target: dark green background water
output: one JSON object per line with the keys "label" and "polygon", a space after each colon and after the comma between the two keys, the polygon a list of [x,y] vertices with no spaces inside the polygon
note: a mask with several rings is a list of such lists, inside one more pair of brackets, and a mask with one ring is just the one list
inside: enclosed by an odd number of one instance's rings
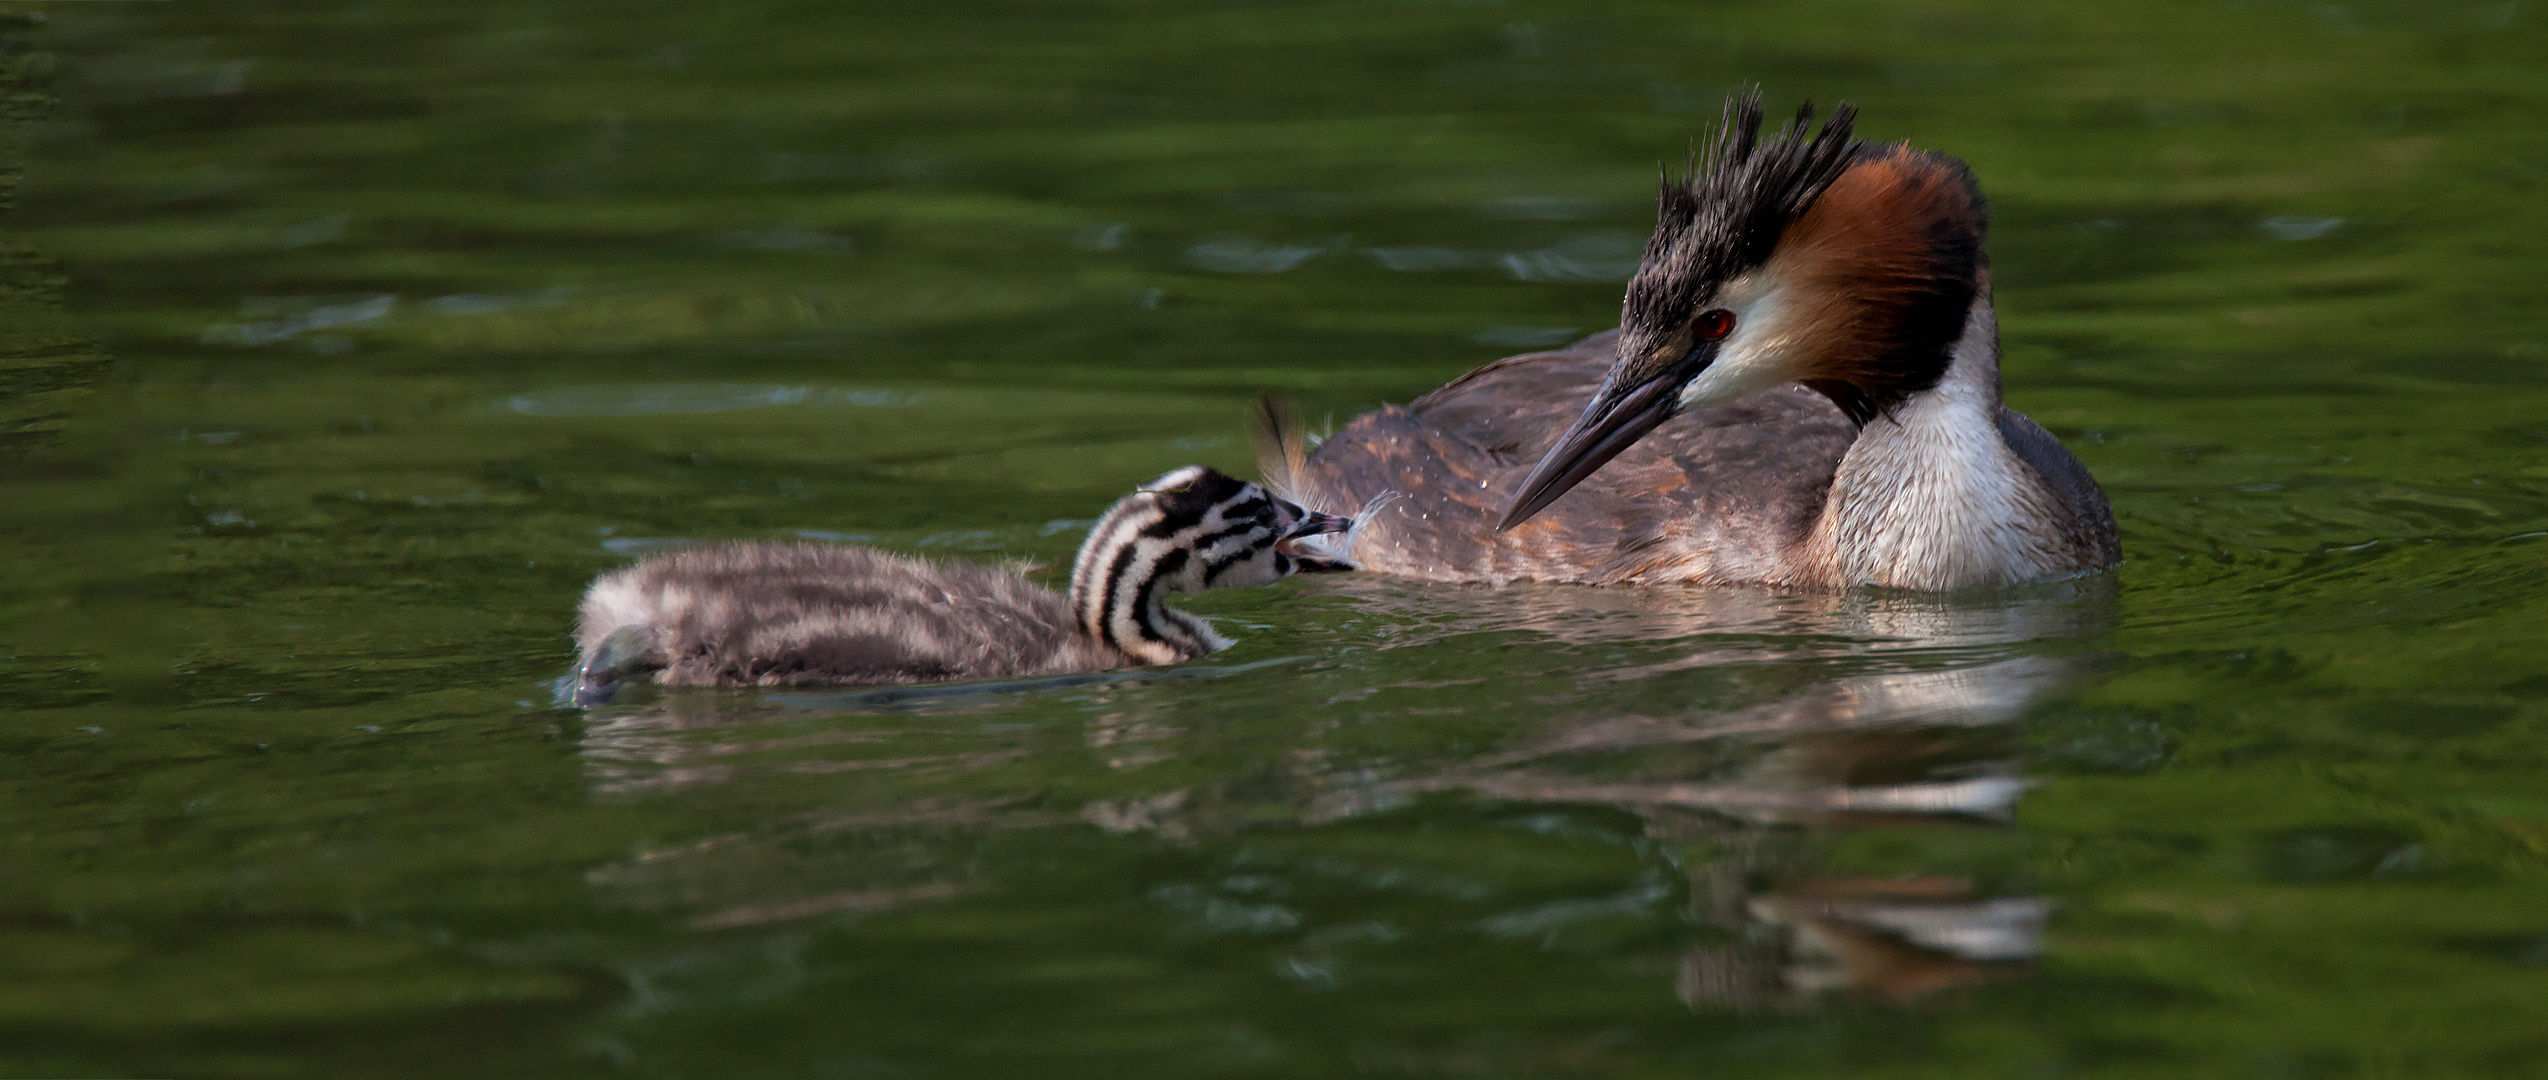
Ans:
{"label": "dark green background water", "polygon": [[[18,201],[0,234],[0,1075],[23,1076],[2449,1076],[2548,1076],[2548,274],[2548,13],[2517,3],[1705,4],[1474,2],[820,5],[816,4],[8,2],[7,82]],[[1865,133],[1963,155],[1988,187],[2010,398],[2070,443],[2113,493],[2130,561],[2108,581],[1952,599],[1689,591],[1473,590],[1331,576],[1193,602],[1243,643],[1181,676],[923,699],[681,693],[585,715],[550,707],[574,599],[592,575],[673,538],[843,536],[957,558],[1067,560],[1087,519],[1135,482],[1191,460],[1248,468],[1242,413],[1259,387],[1290,390],[1314,421],[1409,397],[1491,357],[1610,326],[1656,175],[1746,80],[1773,102],[1858,100]]]}

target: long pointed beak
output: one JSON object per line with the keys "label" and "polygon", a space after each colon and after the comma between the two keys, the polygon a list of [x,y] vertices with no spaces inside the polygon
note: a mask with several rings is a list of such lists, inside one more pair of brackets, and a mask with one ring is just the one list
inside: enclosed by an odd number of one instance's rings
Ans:
{"label": "long pointed beak", "polygon": [[1681,379],[1667,375],[1622,390],[1607,379],[1576,423],[1562,434],[1521,485],[1497,529],[1504,532],[1527,521],[1670,417]]}
{"label": "long pointed beak", "polygon": [[1299,520],[1278,539],[1275,548],[1278,552],[1298,557],[1306,554],[1293,545],[1295,541],[1313,536],[1345,532],[1354,524],[1351,518],[1304,510]]}

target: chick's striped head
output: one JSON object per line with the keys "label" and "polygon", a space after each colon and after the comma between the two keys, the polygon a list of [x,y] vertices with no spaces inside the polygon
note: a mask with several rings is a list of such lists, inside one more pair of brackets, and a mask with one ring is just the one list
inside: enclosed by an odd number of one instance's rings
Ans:
{"label": "chick's striped head", "polygon": [[1310,512],[1253,484],[1198,465],[1176,469],[1146,484],[1111,507],[1092,530],[1074,565],[1072,601],[1083,630],[1141,655],[1143,642],[1162,643],[1187,657],[1210,651],[1220,644],[1190,619],[1166,619],[1156,608],[1157,599],[1169,593],[1265,585],[1281,580],[1299,567],[1284,541],[1313,533],[1338,531],[1347,523]]}

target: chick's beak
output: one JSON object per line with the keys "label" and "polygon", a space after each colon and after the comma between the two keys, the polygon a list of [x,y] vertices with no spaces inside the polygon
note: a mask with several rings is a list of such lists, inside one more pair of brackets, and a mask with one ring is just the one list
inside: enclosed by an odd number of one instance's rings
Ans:
{"label": "chick's beak", "polygon": [[1310,555],[1295,546],[1295,541],[1313,536],[1340,533],[1348,530],[1353,523],[1350,518],[1299,509],[1296,522],[1275,543],[1275,551],[1298,557]]}
{"label": "chick's beak", "polygon": [[1685,379],[1671,372],[1628,387],[1619,386],[1615,371],[1593,398],[1577,422],[1561,435],[1520,486],[1496,529],[1506,531],[1530,519],[1674,414],[1678,388]]}

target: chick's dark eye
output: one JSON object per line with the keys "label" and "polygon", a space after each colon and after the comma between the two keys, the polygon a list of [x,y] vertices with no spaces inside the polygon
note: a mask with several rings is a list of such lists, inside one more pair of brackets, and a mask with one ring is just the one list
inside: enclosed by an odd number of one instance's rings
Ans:
{"label": "chick's dark eye", "polygon": [[1732,312],[1722,309],[1712,309],[1699,314],[1692,323],[1696,336],[1702,340],[1712,341],[1722,339],[1731,331],[1736,320]]}

